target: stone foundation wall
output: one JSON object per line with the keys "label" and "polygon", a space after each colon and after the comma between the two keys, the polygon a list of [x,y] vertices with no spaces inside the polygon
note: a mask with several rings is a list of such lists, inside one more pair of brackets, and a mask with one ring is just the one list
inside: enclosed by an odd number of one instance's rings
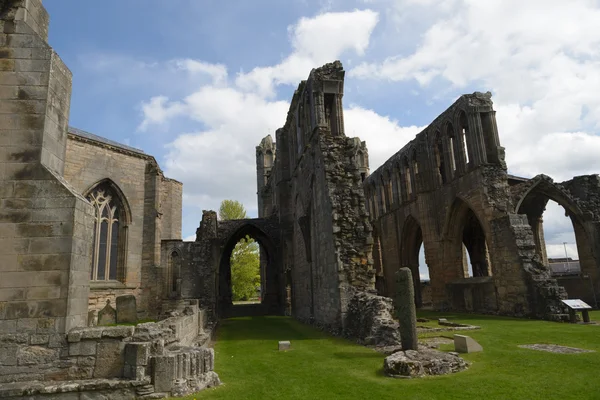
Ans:
{"label": "stone foundation wall", "polygon": [[[42,398],[56,391],[70,391],[68,387],[51,381],[74,381],[71,386],[84,385],[81,391],[104,390],[103,379],[115,379],[109,388],[118,389],[111,397],[123,399],[135,397],[119,397],[135,389],[150,393],[157,391],[169,393],[175,391],[182,393],[218,384],[218,376],[212,372],[214,364],[214,351],[203,346],[211,334],[204,331],[205,324],[204,313],[198,309],[197,302],[188,301],[181,315],[171,317],[156,323],[147,323],[134,326],[119,326],[74,328],[66,335],[56,335],[50,330],[45,334],[42,328],[36,327],[35,335],[24,333],[0,336],[0,383],[23,382],[9,386],[0,385],[7,390],[20,390],[24,393],[36,394]],[[119,380],[130,380],[130,383],[119,383]],[[185,380],[184,388],[177,379]]]}

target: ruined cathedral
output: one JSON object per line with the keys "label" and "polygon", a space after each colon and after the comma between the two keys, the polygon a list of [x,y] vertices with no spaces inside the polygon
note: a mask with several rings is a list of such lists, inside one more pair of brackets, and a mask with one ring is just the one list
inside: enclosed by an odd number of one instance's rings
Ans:
{"label": "ruined cathedral", "polygon": [[[600,175],[579,176],[560,184],[543,175],[528,179],[508,174],[490,93],[465,94],[374,172],[369,169],[367,143],[345,135],[343,107],[344,71],[339,60],[312,70],[294,93],[283,127],[256,146],[258,205],[258,218],[220,222],[215,211],[204,211],[194,242],[183,242],[181,236],[182,184],[165,176],[154,158],[140,150],[68,126],[72,75],[47,42],[49,18],[40,0],[3,0],[0,6],[0,397],[83,398],[92,391],[114,398],[140,398],[162,393],[180,395],[219,384],[209,337],[221,318],[245,313],[288,315],[367,345],[397,344],[400,339],[391,301],[396,291],[394,275],[402,266],[412,269],[416,305],[441,310],[469,311],[557,320],[566,318],[561,299],[579,298],[593,304],[600,293]],[[542,215],[549,199],[561,204],[573,223],[580,260],[579,274],[557,277],[549,270],[544,240]],[[230,256],[237,241],[249,235],[261,244],[261,303],[248,308],[232,304]],[[419,280],[419,249],[423,244],[431,281],[426,288]]]}

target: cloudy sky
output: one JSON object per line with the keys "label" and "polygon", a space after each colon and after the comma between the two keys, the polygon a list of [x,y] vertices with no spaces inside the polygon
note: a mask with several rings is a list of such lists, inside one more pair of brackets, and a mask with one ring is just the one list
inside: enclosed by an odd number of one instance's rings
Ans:
{"label": "cloudy sky", "polygon": [[[101,2],[74,0],[43,0],[51,16],[50,41],[74,74],[71,119],[72,126],[139,148],[156,157],[167,176],[184,182],[184,238],[194,234],[203,209],[216,209],[223,198],[242,200],[251,215],[256,216],[255,145],[284,123],[290,97],[299,81],[306,78],[312,68],[340,58],[347,72],[344,101],[346,133],[366,140],[373,170],[451,104],[461,93],[492,91],[501,141],[506,150],[509,173],[529,177],[543,172],[559,182],[578,174],[600,173],[600,0],[231,0],[105,0]],[[577,255],[571,225],[559,206],[549,207],[544,216],[549,256],[564,256],[563,242],[568,242],[569,255]]]}

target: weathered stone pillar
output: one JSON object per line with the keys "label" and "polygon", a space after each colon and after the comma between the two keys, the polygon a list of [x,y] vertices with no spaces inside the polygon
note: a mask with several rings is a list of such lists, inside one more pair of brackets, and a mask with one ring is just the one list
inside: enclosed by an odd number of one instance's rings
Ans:
{"label": "weathered stone pillar", "polygon": [[403,350],[417,350],[418,346],[418,341],[416,327],[416,309],[414,299],[414,289],[412,275],[409,268],[404,267],[396,272],[396,293],[394,306],[396,315],[399,321],[402,346]]}

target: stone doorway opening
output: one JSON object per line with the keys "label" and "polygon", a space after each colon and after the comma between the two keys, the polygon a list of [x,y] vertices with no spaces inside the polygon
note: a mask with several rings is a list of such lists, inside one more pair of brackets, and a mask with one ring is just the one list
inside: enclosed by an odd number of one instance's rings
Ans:
{"label": "stone doorway opening", "polygon": [[401,250],[401,265],[410,269],[412,274],[415,294],[415,304],[417,308],[422,308],[424,303],[422,293],[421,276],[425,273],[429,278],[429,269],[425,261],[423,238],[421,227],[417,220],[410,215],[406,220],[403,228],[400,248]]}
{"label": "stone doorway opening", "polygon": [[[279,314],[283,312],[282,290],[279,277],[279,266],[276,248],[272,239],[258,227],[252,224],[242,226],[227,239],[221,250],[218,278],[218,307],[220,316],[224,318],[236,316],[251,316],[258,315]],[[241,282],[253,277],[245,276],[240,280],[240,275],[258,274],[259,278],[248,284],[254,288],[244,287]],[[252,265],[242,265],[248,262]]]}
{"label": "stone doorway opening", "polygon": [[[580,208],[565,190],[543,177],[538,179],[521,198],[517,205],[516,210],[519,214],[525,214],[533,232],[536,253],[543,264],[548,267],[553,276],[557,279],[559,285],[564,287],[568,294],[569,298],[579,298],[596,307],[598,303],[597,295],[600,276],[593,250],[593,240],[589,240],[593,234]],[[547,217],[553,219],[553,225],[561,227],[552,231],[545,228],[544,221]]]}

